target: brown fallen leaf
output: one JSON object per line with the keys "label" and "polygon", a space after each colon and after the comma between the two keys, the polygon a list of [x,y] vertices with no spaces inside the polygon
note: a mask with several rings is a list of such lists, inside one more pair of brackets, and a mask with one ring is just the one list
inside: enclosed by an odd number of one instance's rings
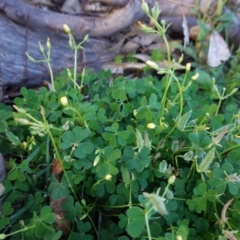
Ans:
{"label": "brown fallen leaf", "polygon": [[62,198],[58,200],[53,200],[50,196],[50,206],[54,211],[56,217],[55,224],[56,230],[61,230],[65,236],[68,236],[70,232],[71,228],[71,223],[65,219],[64,212],[62,209],[62,205],[66,199],[67,198]]}
{"label": "brown fallen leaf", "polygon": [[54,159],[53,164],[52,162],[52,167],[51,171],[55,176],[59,175],[62,171],[62,167],[59,160],[58,159]]}

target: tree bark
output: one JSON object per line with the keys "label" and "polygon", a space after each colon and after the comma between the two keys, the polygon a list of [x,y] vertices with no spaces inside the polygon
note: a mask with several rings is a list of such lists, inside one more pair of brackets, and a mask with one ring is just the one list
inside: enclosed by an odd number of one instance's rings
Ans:
{"label": "tree bark", "polygon": [[[23,85],[28,86],[33,86],[40,85],[43,80],[49,80],[49,72],[46,64],[40,63],[36,63],[29,61],[26,55],[27,51],[34,59],[38,60],[43,59],[43,57],[39,50],[38,40],[46,49],[45,45],[47,38],[50,38],[51,44],[51,64],[55,74],[66,68],[72,68],[74,63],[73,52],[68,45],[68,37],[66,34],[48,29],[40,28],[36,28],[32,26],[16,24],[8,19],[4,16],[0,14],[0,76],[4,85],[9,86]],[[78,66],[80,71],[84,67],[88,67],[99,70],[104,63],[112,60],[114,53],[105,51],[112,46],[108,39],[104,38],[90,38],[84,45],[84,51],[78,53]],[[76,38],[77,43],[82,40],[81,36]]]}
{"label": "tree bark", "polygon": [[[73,54],[68,45],[68,37],[63,30],[63,24],[67,24],[78,42],[87,34],[91,36],[84,46],[84,52],[78,54],[79,64],[79,70],[85,66],[99,70],[103,64],[112,60],[116,52],[107,51],[115,44],[111,39],[117,32],[130,26],[137,21],[147,19],[141,8],[141,0],[125,0],[121,1],[105,0],[98,0],[117,7],[112,11],[104,14],[94,14],[82,11],[80,14],[76,15],[63,14],[50,11],[46,11],[29,5],[24,3],[20,0],[0,0],[0,77],[5,85],[9,86],[14,85],[26,85],[28,86],[39,85],[43,80],[48,79],[48,70],[45,64],[38,64],[28,61],[25,53],[28,52],[31,56],[37,60],[43,59],[38,46],[38,40],[44,45],[47,39],[50,38],[52,47],[51,52],[51,64],[55,74],[66,67],[70,68],[73,67]],[[197,20],[191,17],[193,8],[197,8],[206,14],[213,10],[217,1],[199,0],[199,5],[196,6],[195,0],[187,0],[180,4],[173,1],[157,0],[161,10],[161,15],[160,17],[174,23],[169,28],[173,30],[182,32],[182,15],[189,16],[191,20],[190,25],[195,23]],[[238,17],[233,20],[234,27],[229,30],[229,36],[233,38],[238,45],[240,39],[239,22]],[[156,0],[145,0],[151,7],[155,4]],[[91,2],[96,2],[96,0],[87,0]]]}

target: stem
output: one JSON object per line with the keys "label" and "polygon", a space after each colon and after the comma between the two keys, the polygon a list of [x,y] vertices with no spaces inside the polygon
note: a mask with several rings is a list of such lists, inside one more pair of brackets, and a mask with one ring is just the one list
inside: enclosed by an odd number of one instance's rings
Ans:
{"label": "stem", "polygon": [[79,117],[80,118],[80,122],[81,126],[84,126],[84,122],[80,113],[80,112],[75,109],[71,107],[68,107],[64,109],[67,109],[65,110],[69,109],[76,113]]}
{"label": "stem", "polygon": [[237,145],[235,145],[227,149],[221,153],[219,154],[222,155],[223,155],[227,153],[231,150],[240,146],[239,145],[238,143]]}
{"label": "stem", "polygon": [[50,64],[50,59],[49,62],[47,62],[48,67],[50,75],[52,87],[52,91],[55,91],[54,82],[53,72]]}
{"label": "stem", "polygon": [[76,80],[77,76],[77,63],[78,59],[77,58],[78,49],[75,45],[74,54],[74,88],[78,87],[77,86],[77,82],[76,84],[77,78]]}
{"label": "stem", "polygon": [[221,105],[222,101],[222,99],[220,99],[215,113],[215,117],[217,115]]}
{"label": "stem", "polygon": [[188,180],[193,170],[194,165],[195,166],[194,162],[193,162],[187,176],[186,180]]}
{"label": "stem", "polygon": [[57,147],[50,129],[47,121],[43,112],[42,115],[43,118],[46,131],[50,138],[54,148],[55,153],[62,169],[67,181],[70,188],[76,200],[79,202],[79,200],[76,194],[76,193],[73,188],[66,171],[64,167],[63,160],[62,160]]}
{"label": "stem", "polygon": [[215,114],[216,116],[218,113],[222,102],[225,92],[225,88],[224,88],[221,96],[219,100],[219,101]]}
{"label": "stem", "polygon": [[81,81],[80,86],[80,93],[82,89],[83,88],[83,84],[85,75],[85,68],[83,68]]}
{"label": "stem", "polygon": [[24,228],[8,234],[6,234],[6,237],[8,237],[15,234],[29,230],[29,229],[37,227],[35,224],[34,226],[26,227],[24,225]]}
{"label": "stem", "polygon": [[141,204],[132,204],[131,206],[128,204],[124,204],[126,205],[118,205],[114,206],[100,205],[96,205],[99,207],[109,208],[113,209],[117,208],[115,209],[120,208],[125,208],[129,207],[127,208],[134,206],[139,206],[140,208]]}
{"label": "stem", "polygon": [[49,146],[49,136],[47,137],[46,148],[46,167],[47,165],[46,172],[46,183],[49,181],[50,177],[50,161]]}
{"label": "stem", "polygon": [[[178,94],[174,100],[175,101],[177,100],[175,100],[179,95],[180,97],[180,111],[178,116],[180,117],[178,119],[180,120],[181,115],[182,117],[183,105],[183,95],[181,86],[177,78],[176,77],[176,81],[179,89],[179,93]],[[174,126],[168,133],[165,138],[167,139],[171,134],[176,127],[177,125],[177,121]]]}
{"label": "stem", "polygon": [[88,213],[87,216],[89,219],[93,227],[96,234],[96,236],[98,236],[98,232],[90,216],[89,215]]}
{"label": "stem", "polygon": [[74,189],[73,188],[68,176],[65,169],[63,165],[63,160],[61,158],[57,147],[52,134],[48,127],[47,128],[48,135],[49,135],[54,148],[54,150],[56,154],[57,158],[59,161],[61,167],[65,176],[69,186],[76,200],[79,202],[79,200]]}
{"label": "stem", "polygon": [[131,209],[132,205],[132,186],[130,182],[130,186],[129,197],[129,204],[128,204]]}
{"label": "stem", "polygon": [[148,213],[145,213],[145,219],[147,231],[148,236],[148,240],[152,240],[151,233],[149,225],[148,217]]}
{"label": "stem", "polygon": [[[162,104],[161,114],[160,119],[160,125],[161,123],[163,118],[165,105],[166,104],[166,100],[169,87],[171,82],[171,78],[172,78],[169,74],[168,72],[166,75],[166,83],[164,92],[161,104]],[[167,57],[167,69],[170,70],[171,68],[171,61],[170,48],[168,42],[166,38],[165,34],[165,32],[162,36],[163,39],[166,47]]]}
{"label": "stem", "polygon": [[164,199],[164,195],[165,196],[170,185],[171,184],[167,184],[167,185],[162,196]]}

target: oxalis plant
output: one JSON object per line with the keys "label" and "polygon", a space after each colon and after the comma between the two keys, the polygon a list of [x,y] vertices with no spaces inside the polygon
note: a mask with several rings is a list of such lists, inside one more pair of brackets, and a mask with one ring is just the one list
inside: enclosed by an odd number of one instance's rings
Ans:
{"label": "oxalis plant", "polygon": [[[97,74],[87,71],[77,75],[76,68],[64,72],[52,82],[53,92],[43,87],[37,90],[21,88],[22,97],[15,98],[13,107],[0,104],[0,151],[6,159],[7,176],[1,183],[5,190],[1,196],[0,239],[43,239],[47,240],[68,239],[106,239],[110,240],[147,239],[169,240],[204,239],[239,239],[240,209],[239,197],[240,193],[239,163],[240,141],[240,113],[233,97],[237,89],[230,91],[219,87],[214,79],[208,82],[200,75],[204,72],[191,71],[190,63],[176,72],[176,64],[171,58],[167,40],[165,35],[167,28],[164,22],[157,22],[160,12],[157,5],[150,11],[147,4],[143,2],[142,7],[154,24],[155,29],[143,25],[143,30],[161,35],[167,47],[167,68],[160,68],[156,62],[146,62],[150,67],[157,71],[159,77],[149,74],[142,78],[113,77],[110,72],[102,71]],[[83,49],[82,45],[87,37],[77,46],[68,26],[63,26],[69,37],[69,45],[74,51],[76,61],[76,51]],[[47,50],[51,50],[50,39]],[[203,83],[208,86],[204,89],[201,87]]]}

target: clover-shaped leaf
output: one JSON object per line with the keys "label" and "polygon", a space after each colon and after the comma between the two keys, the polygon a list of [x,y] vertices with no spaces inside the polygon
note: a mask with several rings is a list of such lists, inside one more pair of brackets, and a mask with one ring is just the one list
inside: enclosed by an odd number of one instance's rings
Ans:
{"label": "clover-shaped leaf", "polygon": [[40,212],[40,216],[41,220],[45,222],[50,224],[54,223],[55,219],[55,215],[56,214],[52,213],[52,209],[48,206],[44,206],[41,210]]}
{"label": "clover-shaped leaf", "polygon": [[137,207],[132,207],[126,211],[126,213],[129,219],[129,221],[126,229],[128,233],[131,237],[135,238],[141,235],[142,232],[144,228],[145,224],[145,217],[144,212],[141,208]]}
{"label": "clover-shaped leaf", "polygon": [[77,147],[74,152],[74,155],[79,158],[85,158],[87,154],[93,153],[92,152],[94,148],[93,144],[89,142],[82,142],[84,143],[79,143]]}
{"label": "clover-shaped leaf", "polygon": [[67,149],[69,148],[75,144],[77,144],[85,139],[90,135],[90,131],[87,129],[83,129],[80,127],[76,127],[71,131],[67,131],[63,134],[62,138],[63,142],[61,144],[61,148],[63,149]]}

